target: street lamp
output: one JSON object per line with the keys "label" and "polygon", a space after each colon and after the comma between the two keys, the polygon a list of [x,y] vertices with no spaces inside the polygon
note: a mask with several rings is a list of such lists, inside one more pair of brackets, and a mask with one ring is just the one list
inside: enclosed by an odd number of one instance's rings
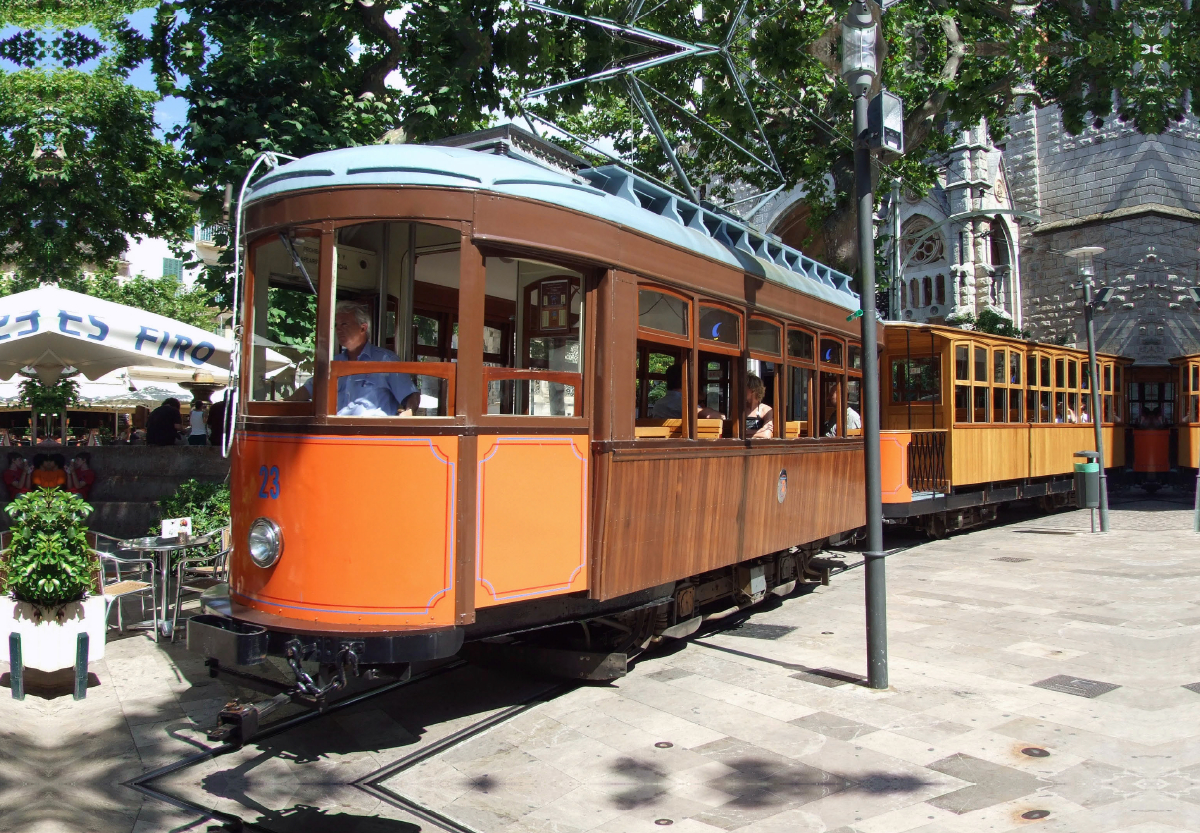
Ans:
{"label": "street lamp", "polygon": [[1076,260],[1080,274],[1083,294],[1091,382],[1092,418],[1095,437],[1096,450],[1099,455],[1099,511],[1101,532],[1109,531],[1107,484],[1103,442],[1102,425],[1103,414],[1100,408],[1099,384],[1100,380],[1096,356],[1094,328],[1094,308],[1105,304],[1111,296],[1112,290],[1107,288],[1100,291],[1099,297],[1093,300],[1094,277],[1093,256],[1105,252],[1104,247],[1086,246],[1067,251],[1065,255]]}
{"label": "street lamp", "polygon": [[842,76],[854,96],[854,115],[853,130],[858,229],[858,250],[861,273],[860,299],[861,337],[864,356],[862,409],[865,473],[867,548],[865,555],[865,589],[868,685],[871,689],[886,689],[888,684],[885,570],[882,530],[878,357],[876,332],[874,246],[872,221],[874,205],[872,186],[868,95],[876,75],[876,48],[878,28],[864,0],[856,0],[842,22]]}

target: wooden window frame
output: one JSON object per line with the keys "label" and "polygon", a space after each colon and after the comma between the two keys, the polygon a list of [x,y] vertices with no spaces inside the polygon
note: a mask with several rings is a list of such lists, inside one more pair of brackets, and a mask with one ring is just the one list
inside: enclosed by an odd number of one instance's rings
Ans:
{"label": "wooden window frame", "polygon": [[[844,375],[847,368],[848,360],[847,338],[831,333],[819,331],[817,334],[816,351],[817,364],[822,368],[836,368],[841,371]],[[835,341],[841,344],[841,362],[837,364],[825,361],[821,356],[821,341],[825,339]]]}
{"label": "wooden window frame", "polygon": [[695,298],[672,289],[655,284],[638,282],[636,286],[635,297],[640,300],[640,291],[653,291],[664,295],[671,296],[688,304],[688,322],[689,332],[688,336],[683,336],[642,326],[640,322],[640,313],[635,335],[637,339],[655,342],[688,349],[692,348],[697,324],[697,303]]}
{"label": "wooden window frame", "polygon": [[[745,318],[746,328],[744,341],[746,345],[745,358],[771,363],[775,366],[773,398],[774,403],[772,407],[773,431],[772,441],[786,439],[786,422],[783,405],[788,401],[787,358],[787,322],[760,314],[750,313]],[[750,348],[750,326],[752,321],[760,321],[778,328],[780,351],[777,356]],[[738,390],[739,411],[745,398],[745,390]],[[743,358],[741,376],[746,379],[745,360]],[[744,416],[740,419],[742,433],[745,433]]]}
{"label": "wooden window frame", "polygon": [[[695,334],[694,344],[697,350],[709,353],[717,353],[732,356],[741,356],[745,348],[746,342],[746,316],[744,312],[723,302],[712,301],[702,296],[697,298],[694,307],[694,330]],[[736,316],[739,322],[738,333],[738,345],[733,345],[722,342],[710,340],[701,337],[699,329],[699,323],[701,311],[705,307],[720,310]]]}
{"label": "wooden window frame", "polygon": [[[818,362],[819,352],[818,333],[815,329],[789,324],[785,328],[784,337],[785,341],[783,348],[785,363],[811,368],[816,368]],[[787,341],[791,331],[800,332],[810,336],[813,340],[813,358],[791,357]]]}
{"label": "wooden window frame", "polygon": [[[788,421],[799,422],[802,420],[788,420],[790,414],[785,410],[781,415],[782,430],[779,437],[786,439],[816,439],[815,414],[817,410],[814,406],[815,397],[819,392],[818,362],[819,352],[819,334],[816,329],[804,326],[798,326],[790,322],[785,322],[782,347],[783,351],[782,364],[787,381],[784,390],[783,402],[790,408],[792,392],[790,374],[790,368],[801,368],[809,371],[808,390],[808,412],[804,422],[808,432],[799,431],[796,437],[787,437],[787,425]],[[794,357],[790,354],[789,337],[793,331],[809,336],[812,340],[812,358]]]}

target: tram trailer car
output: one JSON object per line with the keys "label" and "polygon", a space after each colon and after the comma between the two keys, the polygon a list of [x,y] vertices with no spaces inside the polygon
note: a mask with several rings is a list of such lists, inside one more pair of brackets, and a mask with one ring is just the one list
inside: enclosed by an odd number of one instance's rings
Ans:
{"label": "tram trailer car", "polygon": [[1152,493],[1172,482],[1188,491],[1194,487],[1200,442],[1200,353],[1172,358],[1166,366],[1134,366],[1127,372],[1126,397],[1130,429],[1127,444],[1131,464],[1128,472],[1133,483]]}
{"label": "tram trailer car", "polygon": [[[1075,451],[1095,451],[1088,352],[928,324],[888,323],[881,361],[881,454],[885,519],[918,527],[933,537],[995,519],[998,507],[1013,501],[1035,499],[1046,512],[1067,505],[1072,496]],[[1126,432],[1122,377],[1131,361],[1115,355],[1098,354],[1105,469],[1125,467]]]}
{"label": "tram trailer car", "polygon": [[[204,597],[209,614],[190,621],[188,644],[224,666],[287,656],[302,683],[301,660],[323,662],[328,682],[307,681],[308,691],[328,690],[345,671],[453,656],[465,641],[583,621],[591,646],[633,651],[656,636],[687,635],[699,625],[702,606],[746,605],[793,588],[822,544],[864,525],[863,447],[858,422],[862,359],[850,279],[707,204],[695,205],[616,167],[595,167],[510,126],[451,140],[441,146],[377,145],[317,154],[279,167],[251,184],[245,209],[241,379],[233,451],[233,541],[229,583]],[[399,415],[365,413],[354,404],[366,379],[412,376],[421,396]],[[338,360],[341,301],[366,308],[373,347],[353,362]],[[763,380],[771,439],[751,439],[765,425],[743,419],[749,374]],[[271,357],[280,352],[292,361],[281,370]]]}

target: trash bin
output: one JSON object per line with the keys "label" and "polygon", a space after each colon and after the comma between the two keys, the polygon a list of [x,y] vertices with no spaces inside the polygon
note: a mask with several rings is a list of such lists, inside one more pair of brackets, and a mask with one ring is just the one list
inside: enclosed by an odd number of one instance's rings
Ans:
{"label": "trash bin", "polygon": [[1098,462],[1074,463],[1074,476],[1077,506],[1081,508],[1096,509],[1100,504],[1100,486],[1099,481],[1100,467]]}

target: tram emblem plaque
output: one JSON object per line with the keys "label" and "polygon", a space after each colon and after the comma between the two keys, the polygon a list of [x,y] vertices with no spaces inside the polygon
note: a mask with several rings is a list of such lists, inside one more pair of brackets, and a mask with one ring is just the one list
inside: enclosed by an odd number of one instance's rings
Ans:
{"label": "tram emblem plaque", "polygon": [[777,499],[778,503],[783,504],[787,494],[787,473],[786,469],[780,470],[777,486]]}

